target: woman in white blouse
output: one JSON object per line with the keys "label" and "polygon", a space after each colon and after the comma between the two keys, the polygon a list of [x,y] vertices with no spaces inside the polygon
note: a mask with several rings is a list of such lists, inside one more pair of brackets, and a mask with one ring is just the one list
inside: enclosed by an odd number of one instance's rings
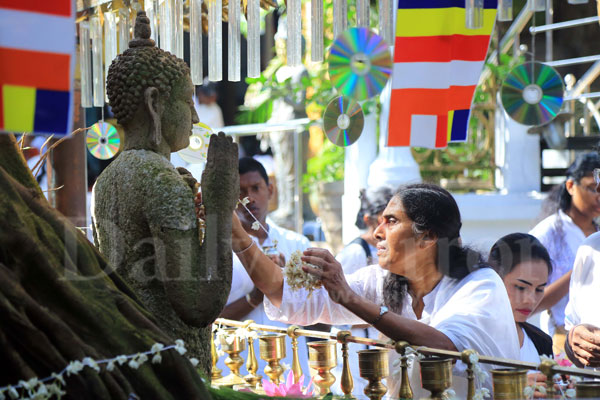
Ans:
{"label": "woman in white blouse", "polygon": [[[368,323],[393,340],[406,340],[414,346],[425,346],[458,351],[471,348],[485,355],[515,359],[519,357],[519,347],[509,301],[501,279],[493,270],[482,265],[480,255],[461,246],[460,233],[461,221],[458,206],[449,192],[437,186],[428,184],[415,184],[401,187],[389,203],[383,214],[383,220],[375,232],[379,265],[366,267],[349,276],[344,275],[341,266],[327,250],[313,248],[306,250],[302,259],[321,268],[302,267],[305,271],[319,277],[324,287],[315,291],[309,296],[305,290],[292,291],[285,281],[281,270],[260,252],[234,218],[233,247],[255,284],[265,295],[265,308],[269,316],[290,323],[305,325],[320,322],[334,325]],[[411,374],[412,386],[418,396],[420,385],[418,372]],[[464,382],[454,382],[457,395],[466,394]],[[394,393],[399,383],[389,378],[390,393]],[[464,373],[464,366],[458,362],[454,373]],[[489,377],[483,384],[491,389]]]}
{"label": "woman in white blouse", "polygon": [[[533,325],[526,322],[542,300],[549,276],[552,271],[552,264],[547,250],[534,236],[523,233],[513,233],[500,238],[491,248],[488,262],[498,273],[503,280],[510,300],[520,346],[520,360],[539,364],[541,360],[540,356],[552,357],[552,338],[541,330]],[[528,376],[530,383],[537,381],[536,385],[545,386],[546,377],[541,373],[532,372]]]}

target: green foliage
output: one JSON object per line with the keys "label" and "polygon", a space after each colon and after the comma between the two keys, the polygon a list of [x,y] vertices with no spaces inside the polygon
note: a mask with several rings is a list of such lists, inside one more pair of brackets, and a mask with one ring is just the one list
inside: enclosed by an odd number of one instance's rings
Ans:
{"label": "green foliage", "polygon": [[343,147],[336,146],[333,143],[326,139],[320,151],[313,157],[308,160],[307,165],[307,173],[303,175],[302,185],[305,193],[314,192],[317,185],[321,182],[332,182],[344,179],[344,155],[345,151]]}

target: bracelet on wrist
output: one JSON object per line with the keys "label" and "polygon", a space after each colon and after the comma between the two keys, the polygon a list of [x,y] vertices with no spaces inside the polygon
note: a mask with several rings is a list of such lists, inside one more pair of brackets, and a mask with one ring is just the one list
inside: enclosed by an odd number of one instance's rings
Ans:
{"label": "bracelet on wrist", "polygon": [[251,297],[249,292],[245,297],[247,303],[253,308],[259,307],[257,306],[260,304],[256,304],[251,301]]}
{"label": "bracelet on wrist", "polygon": [[371,323],[372,326],[375,326],[389,310],[388,311],[388,307],[384,306],[380,306],[380,310],[378,315],[375,320],[374,319]]}
{"label": "bracelet on wrist", "polygon": [[245,248],[245,249],[238,251],[234,251],[235,254],[238,255],[242,254],[251,248],[255,244],[254,240],[252,240],[250,245]]}

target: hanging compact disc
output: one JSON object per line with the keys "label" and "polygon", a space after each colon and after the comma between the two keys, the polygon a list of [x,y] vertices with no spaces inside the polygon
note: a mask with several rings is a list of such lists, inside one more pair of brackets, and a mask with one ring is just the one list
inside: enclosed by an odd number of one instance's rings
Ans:
{"label": "hanging compact disc", "polygon": [[114,157],[120,147],[120,139],[116,128],[110,124],[102,121],[94,124],[87,131],[86,142],[88,150],[94,157],[105,160]]}
{"label": "hanging compact disc", "polygon": [[206,162],[210,136],[212,132],[211,128],[202,123],[196,123],[193,128],[193,132],[190,138],[190,145],[185,149],[178,151],[178,155],[185,161],[192,164],[201,164]]}
{"label": "hanging compact disc", "polygon": [[553,120],[558,114],[562,106],[564,90],[564,85],[561,77],[556,70],[549,66],[538,62],[527,62],[516,67],[510,72],[502,84],[500,94],[503,107],[509,116],[516,121],[525,125],[541,125]]}
{"label": "hanging compact disc", "polygon": [[364,123],[363,111],[360,105],[353,99],[347,98],[340,96],[331,101],[328,105],[323,115],[323,124],[326,135],[333,143],[339,146],[347,146],[352,144],[358,139],[362,132]]}
{"label": "hanging compact disc", "polygon": [[390,77],[392,70],[392,61],[391,54],[388,44],[379,36],[366,28],[350,28],[337,37],[330,49],[328,60],[328,70],[331,82],[342,96],[353,98],[360,101],[370,98],[380,93]]}

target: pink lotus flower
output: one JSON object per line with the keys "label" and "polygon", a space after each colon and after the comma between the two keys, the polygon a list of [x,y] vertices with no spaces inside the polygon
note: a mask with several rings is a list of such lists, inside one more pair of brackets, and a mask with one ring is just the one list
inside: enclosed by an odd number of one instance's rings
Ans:
{"label": "pink lotus flower", "polygon": [[559,366],[570,367],[573,365],[567,358],[560,358],[556,360]]}
{"label": "pink lotus flower", "polygon": [[313,396],[314,392],[314,387],[311,389],[313,383],[313,379],[311,379],[306,389],[303,389],[304,375],[301,376],[298,383],[294,383],[294,377],[293,372],[289,370],[286,378],[286,382],[278,385],[274,383],[264,380],[262,382],[265,393],[269,396],[273,397],[277,396],[282,397],[309,398]]}
{"label": "pink lotus flower", "polygon": [[560,366],[569,367],[573,365],[570,361],[566,356],[565,352],[559,352],[561,353],[555,355],[554,359],[557,363]]}

